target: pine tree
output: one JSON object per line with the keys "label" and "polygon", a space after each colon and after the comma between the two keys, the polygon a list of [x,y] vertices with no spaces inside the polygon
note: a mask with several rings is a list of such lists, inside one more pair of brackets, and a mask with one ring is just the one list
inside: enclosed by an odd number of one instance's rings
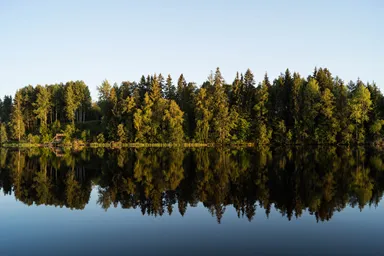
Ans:
{"label": "pine tree", "polygon": [[232,107],[236,107],[239,111],[242,107],[243,98],[242,100],[243,94],[243,84],[239,76],[239,74],[237,71],[236,77],[232,84],[232,92],[230,102],[230,106]]}
{"label": "pine tree", "polygon": [[136,132],[135,142],[152,142],[151,132],[152,118],[152,109],[153,103],[150,98],[147,92],[144,97],[144,100],[142,109],[138,109],[134,115],[134,125]]}
{"label": "pine tree", "polygon": [[352,142],[353,135],[353,131],[354,127],[350,121],[350,107],[348,103],[348,96],[349,98],[348,88],[345,86],[343,81],[336,76],[334,88],[335,104],[335,117],[338,122],[338,128],[337,141],[338,143],[349,144]]}
{"label": "pine tree", "polygon": [[167,108],[165,111],[163,119],[166,123],[167,131],[167,142],[170,143],[177,143],[179,144],[183,142],[184,133],[183,128],[183,113],[180,109],[176,102],[172,100],[170,100]]}
{"label": "pine tree", "polygon": [[210,99],[207,94],[207,90],[205,88],[201,88],[197,94],[195,106],[196,126],[195,135],[195,139],[197,142],[201,142],[206,143],[209,141],[209,137],[210,125],[212,117],[212,113],[210,109],[209,110],[210,103],[211,105]]}
{"label": "pine tree", "polygon": [[178,80],[177,87],[176,95],[177,103],[184,112],[185,109],[185,89],[187,85],[187,83],[185,79],[183,74],[181,74]]}
{"label": "pine tree", "polygon": [[176,88],[173,83],[170,75],[169,74],[166,81],[165,92],[165,98],[169,100],[176,100]]}
{"label": "pine tree", "polygon": [[337,121],[334,116],[334,111],[335,107],[334,96],[329,88],[325,88],[325,89],[321,95],[320,103],[321,105],[318,118],[316,131],[315,136],[317,143],[322,144],[336,144],[336,136],[338,132],[338,128]]}
{"label": "pine tree", "polygon": [[12,97],[10,96],[4,96],[4,98],[2,102],[2,106],[0,114],[1,119],[3,123],[8,123],[10,120],[10,118],[12,110]]}
{"label": "pine tree", "polygon": [[4,143],[8,141],[8,135],[6,125],[5,125],[2,123],[0,123],[0,143]]}
{"label": "pine tree", "polygon": [[243,111],[245,111],[250,117],[251,111],[254,105],[254,101],[255,85],[254,76],[250,69],[247,69],[247,70],[244,75],[243,84],[244,88],[242,92],[243,96]]}
{"label": "pine tree", "polygon": [[212,131],[213,141],[220,143],[224,143],[228,141],[232,127],[232,125],[230,121],[228,105],[228,100],[223,87],[224,81],[219,68],[217,68],[214,79],[214,91],[212,96],[214,100],[212,102],[213,105],[212,110],[213,114],[212,127]]}
{"label": "pine tree", "polygon": [[35,89],[38,91],[37,96],[36,102],[32,104],[35,108],[34,113],[36,114],[36,118],[38,118],[39,119],[41,124],[39,125],[45,126],[47,125],[48,115],[51,105],[51,96],[47,88],[42,86],[39,86]]}
{"label": "pine tree", "polygon": [[12,111],[10,125],[11,131],[11,135],[13,139],[17,139],[20,142],[22,138],[25,134],[25,127],[23,119],[21,102],[22,102],[21,94],[20,91],[17,91],[15,97],[13,106]]}
{"label": "pine tree", "polygon": [[354,121],[355,127],[355,143],[363,143],[365,138],[364,129],[362,129],[365,122],[369,121],[369,112],[372,107],[372,102],[370,98],[370,93],[369,91],[362,82],[358,82],[355,91],[353,91],[352,96],[348,104],[351,110],[350,119]]}
{"label": "pine tree", "polygon": [[266,75],[263,82],[259,85],[256,91],[256,103],[253,109],[255,113],[255,128],[256,142],[260,145],[264,145],[269,144],[271,138],[272,132],[267,128],[268,120],[268,108],[267,110],[269,95],[268,91],[269,89],[269,80],[267,75]]}
{"label": "pine tree", "polygon": [[309,82],[305,86],[303,90],[303,99],[302,120],[303,124],[302,125],[302,136],[305,141],[311,143],[315,141],[316,118],[319,114],[320,102],[320,93],[318,84],[315,79],[311,78]]}
{"label": "pine tree", "polygon": [[330,71],[326,68],[320,68],[316,73],[314,77],[317,81],[319,85],[319,87],[322,92],[326,89],[329,89],[332,93],[333,89],[333,85],[334,83],[332,75]]}
{"label": "pine tree", "polygon": [[302,142],[301,131],[301,126],[302,124],[301,120],[302,100],[302,92],[304,83],[304,79],[301,78],[299,74],[295,72],[293,76],[292,87],[292,107],[291,111],[293,119],[293,133],[295,142],[298,143]]}
{"label": "pine tree", "polygon": [[73,84],[71,83],[67,83],[64,98],[65,96],[65,107],[66,117],[67,117],[69,121],[71,121],[74,126],[75,118],[75,113],[77,106],[77,102],[75,102],[75,95],[73,89]]}

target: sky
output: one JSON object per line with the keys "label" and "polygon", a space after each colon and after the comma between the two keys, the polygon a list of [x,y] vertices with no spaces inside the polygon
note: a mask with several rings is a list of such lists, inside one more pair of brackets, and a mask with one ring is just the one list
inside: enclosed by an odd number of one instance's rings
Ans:
{"label": "sky", "polygon": [[375,81],[384,93],[384,0],[325,0],[321,1],[295,0],[289,1],[227,0],[144,0],[136,1],[124,0],[93,1],[79,0],[53,1],[48,0],[0,0],[0,96],[14,94],[17,89],[27,85],[50,84],[82,79],[90,88],[92,97],[97,98],[97,87],[105,79],[111,82],[138,81],[143,74],[171,74],[175,82],[182,72],[187,81],[199,84],[205,81],[211,71],[219,67],[226,81],[232,83],[237,71],[244,72],[249,67],[255,75],[256,83],[261,81],[266,71],[272,80],[288,68],[306,77],[313,72],[315,66],[328,68],[334,76],[338,76],[347,81],[352,80]]}

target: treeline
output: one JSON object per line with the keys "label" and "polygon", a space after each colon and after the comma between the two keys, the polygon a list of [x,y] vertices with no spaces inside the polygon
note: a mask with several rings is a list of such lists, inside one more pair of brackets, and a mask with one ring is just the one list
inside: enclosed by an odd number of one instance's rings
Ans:
{"label": "treeline", "polygon": [[325,68],[315,69],[313,73],[305,79],[298,73],[291,73],[288,69],[271,82],[267,75],[256,87],[254,75],[249,69],[243,74],[238,73],[232,83],[226,83],[218,67],[201,86],[186,81],[182,74],[175,83],[170,76],[155,75],[143,76],[139,82],[124,81],[119,85],[105,81],[98,87],[99,99],[93,103],[87,85],[82,81],[42,86],[27,86],[17,91],[13,100],[8,95],[0,103],[1,119],[6,125],[1,128],[3,142],[7,139],[37,143],[49,143],[57,133],[63,133],[68,144],[75,139],[85,142],[95,142],[102,143],[106,141],[152,143],[180,143],[184,142],[225,144],[253,142],[259,145],[272,144],[356,144],[380,142],[383,134],[382,128],[384,116],[384,97],[375,83],[364,83],[359,79],[355,82],[346,83],[338,77],[333,77],[329,70]]}
{"label": "treeline", "polygon": [[334,214],[348,207],[358,207],[361,211],[367,207],[377,207],[383,198],[384,184],[384,172],[383,153],[356,147],[352,150],[345,147],[338,148],[326,146],[321,148],[295,147],[274,147],[272,152],[267,146],[260,149],[235,150],[223,147],[215,149],[209,148],[188,149],[178,148],[162,149],[144,148],[140,149],[106,150],[102,148],[85,150],[77,152],[67,149],[62,157],[56,157],[48,148],[27,150],[0,149],[0,188],[5,195],[13,196],[19,201],[29,205],[51,205],[73,209],[84,209],[88,204],[94,205],[90,196],[93,188],[97,191],[95,200],[100,207],[106,210],[113,207],[128,209],[140,209],[143,214],[158,216],[176,214],[186,215],[188,208],[203,206],[220,222],[227,209],[233,207],[239,216],[252,220],[257,213],[268,217],[270,213],[281,215],[288,219],[299,218],[307,212],[316,217],[317,221],[330,220]]}

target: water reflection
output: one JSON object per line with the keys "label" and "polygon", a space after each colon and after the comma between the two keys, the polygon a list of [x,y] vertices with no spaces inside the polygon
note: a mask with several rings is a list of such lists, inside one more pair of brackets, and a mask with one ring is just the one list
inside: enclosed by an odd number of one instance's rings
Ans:
{"label": "water reflection", "polygon": [[227,207],[231,205],[235,208],[239,217],[252,220],[256,214],[264,214],[268,217],[273,207],[290,221],[294,217],[298,218],[307,210],[318,221],[330,220],[336,211],[341,211],[348,205],[362,209],[367,206],[377,206],[383,194],[384,186],[384,167],[382,153],[368,149],[328,148],[319,148],[265,149],[261,150],[249,149],[142,149],[111,151],[100,149],[84,150],[80,152],[65,151],[58,157],[48,149],[18,150],[1,149],[0,170],[0,186],[5,194],[13,197],[27,205],[50,205],[75,209],[84,209],[89,202],[92,189],[98,188],[98,205],[106,210],[111,207],[120,207],[126,209],[139,208],[144,215],[160,216],[178,211],[182,215],[186,214],[188,207],[195,207],[200,201],[220,224]]}

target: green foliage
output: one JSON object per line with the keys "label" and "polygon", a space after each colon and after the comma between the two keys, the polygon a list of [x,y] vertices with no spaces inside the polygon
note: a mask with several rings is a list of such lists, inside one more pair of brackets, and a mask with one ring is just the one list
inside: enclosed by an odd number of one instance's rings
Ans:
{"label": "green foliage", "polygon": [[365,132],[362,128],[365,122],[369,121],[369,112],[372,108],[372,102],[370,98],[370,92],[362,83],[358,83],[357,87],[353,93],[350,101],[349,102],[349,106],[351,110],[350,114],[350,118],[355,124],[355,143],[363,143],[365,138]]}
{"label": "green foliage", "polygon": [[50,143],[52,141],[52,137],[49,133],[49,131],[46,125],[42,125],[41,127],[40,125],[41,142],[42,143]]}
{"label": "green foliage", "polygon": [[320,93],[318,84],[315,79],[311,78],[309,82],[304,86],[303,91],[303,104],[301,122],[301,132],[302,132],[301,136],[305,142],[310,143],[316,143],[315,129],[316,131],[316,119],[318,115],[321,106],[320,101]]}
{"label": "green foliage", "polygon": [[166,123],[167,134],[167,138],[168,138],[167,142],[174,143],[178,143],[178,144],[182,143],[184,138],[183,123],[183,113],[180,109],[176,102],[172,100],[170,100],[167,108],[164,114],[164,118],[163,118]]}
{"label": "green foliage", "polygon": [[127,138],[125,129],[123,124],[119,124],[117,128],[117,134],[120,142],[126,142]]}
{"label": "green foliage", "polygon": [[40,142],[40,137],[38,135],[28,134],[27,139],[28,142],[34,144],[39,144]]}
{"label": "green foliage", "polygon": [[0,124],[0,142],[3,143],[8,141],[8,136],[6,128],[6,126],[2,124]]}
{"label": "green foliage", "polygon": [[198,93],[196,99],[195,108],[196,114],[195,112],[196,118],[196,126],[195,137],[196,141],[206,143],[209,141],[209,136],[210,124],[212,117],[212,113],[209,108],[210,102],[210,97],[208,97],[207,92],[205,88],[201,88]]}
{"label": "green foliage", "polygon": [[21,100],[22,102],[20,91],[17,91],[17,92],[15,96],[14,103],[12,109],[10,125],[11,135],[12,138],[19,141],[20,142],[22,138],[25,134],[25,126],[23,118]]}
{"label": "green foliage", "polygon": [[98,134],[96,139],[97,143],[101,143],[99,144],[105,143],[105,139],[103,134],[101,133],[99,134]]}
{"label": "green foliage", "polygon": [[81,135],[80,137],[82,141],[87,142],[89,140],[90,136],[90,130],[83,130],[82,132],[81,130]]}
{"label": "green foliage", "polygon": [[347,86],[341,79],[332,76],[331,72],[325,68],[315,69],[314,73],[306,79],[296,72],[292,75],[289,69],[282,73],[271,83],[267,73],[257,87],[254,75],[249,69],[243,74],[237,73],[233,83],[226,84],[218,67],[200,87],[192,82],[187,82],[183,74],[179,77],[175,86],[170,75],[166,79],[161,75],[142,76],[139,82],[124,81],[120,85],[116,83],[112,85],[105,79],[98,88],[99,97],[97,102],[92,102],[88,86],[82,81],[69,81],[65,83],[46,85],[26,86],[18,90],[13,100],[9,95],[0,100],[0,118],[4,124],[8,139],[21,141],[26,134],[40,134],[40,143],[50,143],[56,135],[64,130],[66,143],[79,139],[85,143],[99,134],[105,135],[104,141],[114,141],[124,143],[176,143],[187,142],[224,144],[254,142],[259,145],[278,144],[339,144],[366,143],[380,141],[384,135],[381,128],[384,117],[384,97],[375,83],[349,82]]}
{"label": "green foliage", "polygon": [[233,121],[231,122],[234,122],[235,126],[232,133],[232,141],[243,143],[244,142],[249,142],[247,141],[250,136],[251,125],[246,118],[241,117],[237,112],[233,111],[232,112],[231,118]]}
{"label": "green foliage", "polygon": [[75,112],[77,105],[76,101],[75,103],[75,98],[73,89],[73,85],[70,83],[68,83],[66,87],[65,93],[65,97],[66,107],[65,106],[66,116],[67,118],[74,123],[75,117]]}
{"label": "green foliage", "polygon": [[75,132],[75,128],[73,124],[68,124],[65,126],[65,130],[63,132],[65,137],[64,139],[64,143],[67,144],[71,143],[73,138],[73,136]]}
{"label": "green foliage", "polygon": [[212,105],[212,111],[213,115],[212,122],[212,140],[219,143],[225,143],[229,141],[230,135],[231,130],[233,125],[230,119],[229,112],[229,107],[227,97],[224,90],[223,86],[224,84],[224,80],[222,76],[219,68],[217,68],[214,79],[214,87]]}
{"label": "green foliage", "polygon": [[48,113],[50,109],[51,105],[51,96],[47,88],[42,86],[38,86],[36,87],[37,93],[37,97],[36,102],[32,104],[35,108],[34,113],[36,114],[36,118],[40,120],[41,124],[41,126],[45,126],[47,125],[48,117]]}

